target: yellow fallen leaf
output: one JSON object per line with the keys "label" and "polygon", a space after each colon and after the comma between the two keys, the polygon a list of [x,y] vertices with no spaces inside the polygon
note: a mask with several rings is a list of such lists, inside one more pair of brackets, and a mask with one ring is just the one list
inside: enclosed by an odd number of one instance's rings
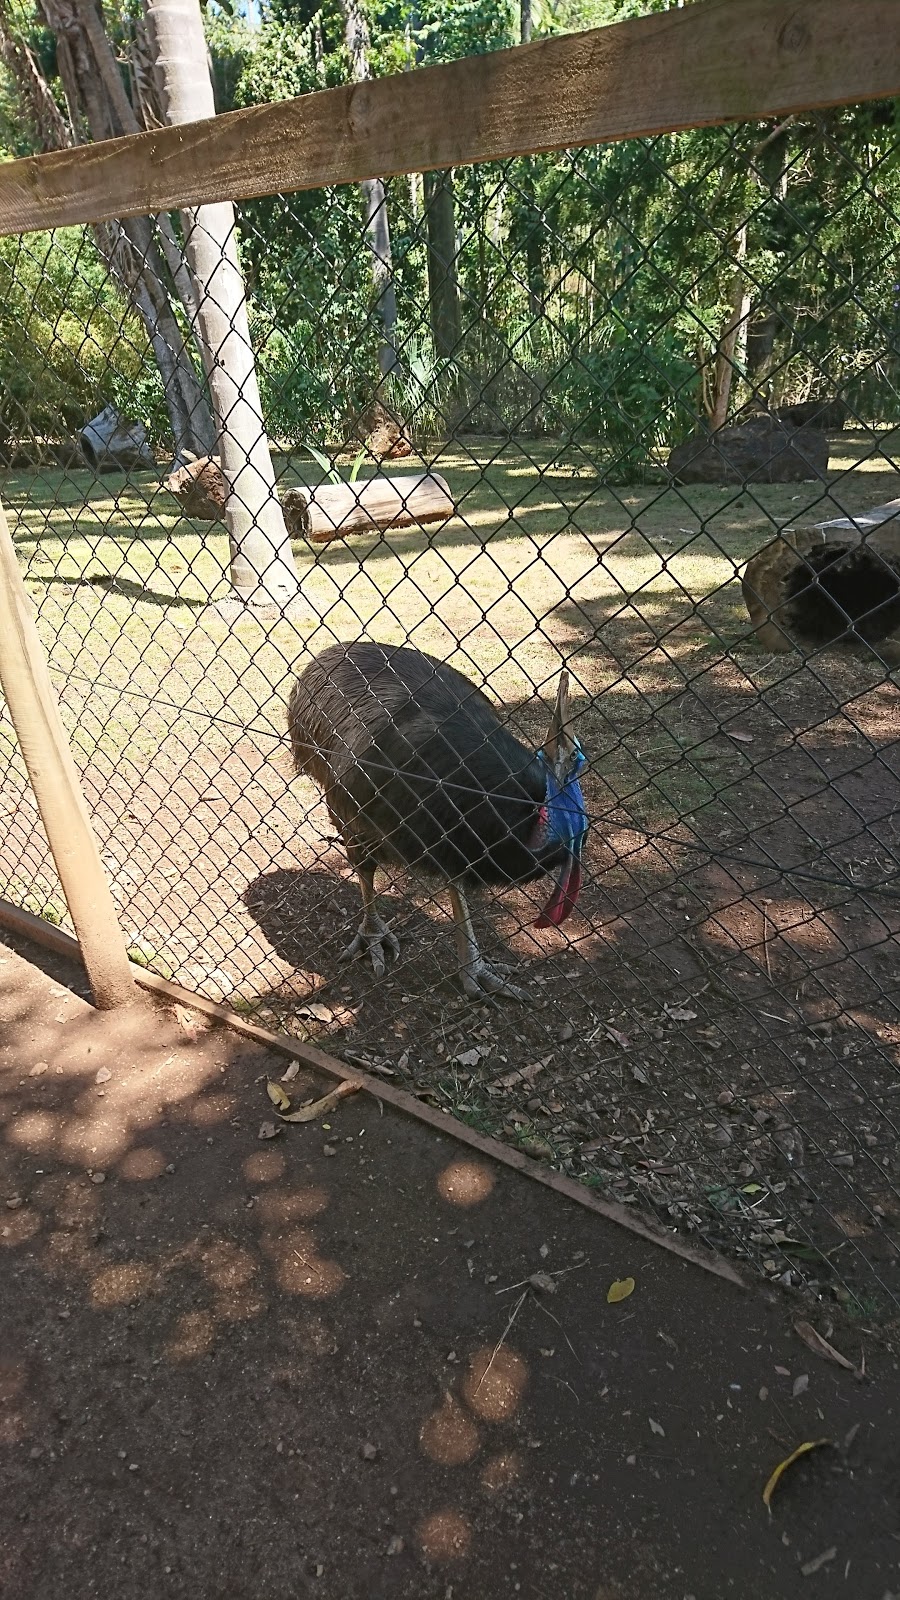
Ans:
{"label": "yellow fallen leaf", "polygon": [[311,1121],[329,1112],[345,1097],[358,1091],[361,1087],[360,1081],[346,1080],[325,1096],[287,1115],[282,1115],[281,1120],[290,1123],[303,1123]]}
{"label": "yellow fallen leaf", "polygon": [[280,1112],[289,1111],[291,1104],[290,1098],[288,1096],[278,1083],[268,1080],[266,1084],[266,1088],[269,1099]]}
{"label": "yellow fallen leaf", "polygon": [[796,1461],[813,1450],[820,1447],[831,1443],[830,1439],[822,1438],[817,1440],[803,1442],[774,1469],[764,1488],[762,1498],[765,1505],[771,1512],[771,1501],[773,1493],[785,1471]]}
{"label": "yellow fallen leaf", "polygon": [[631,1276],[621,1280],[616,1280],[610,1285],[607,1295],[607,1303],[614,1304],[622,1302],[632,1294],[635,1288],[635,1281]]}

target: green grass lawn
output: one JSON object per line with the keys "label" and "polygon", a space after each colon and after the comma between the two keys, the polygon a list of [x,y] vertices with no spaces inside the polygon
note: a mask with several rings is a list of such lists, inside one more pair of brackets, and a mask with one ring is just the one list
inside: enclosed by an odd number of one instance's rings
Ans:
{"label": "green grass lawn", "polygon": [[[578,687],[589,698],[623,685],[654,695],[702,653],[738,645],[748,629],[735,574],[778,528],[869,506],[897,491],[886,461],[858,461],[865,441],[847,434],[837,447],[830,498],[817,484],[761,487],[747,494],[715,487],[599,489],[583,455],[571,463],[546,442],[521,450],[481,439],[435,452],[436,466],[449,480],[460,514],[444,526],[295,548],[303,600],[294,619],[266,629],[249,618],[230,628],[208,605],[228,595],[228,545],[223,527],[191,522],[151,475],[97,479],[87,471],[8,473],[2,491],[52,664],[66,704],[77,708],[88,693],[103,722],[102,743],[110,753],[151,751],[158,732],[148,701],[168,729],[214,720],[223,739],[244,728],[281,736],[287,683],[311,650],[364,632],[394,643],[405,639],[458,665],[508,703],[519,704],[553,680],[562,655],[570,659]],[[282,483],[305,481],[295,464],[280,460]],[[80,724],[74,737],[86,756],[96,737]]]}

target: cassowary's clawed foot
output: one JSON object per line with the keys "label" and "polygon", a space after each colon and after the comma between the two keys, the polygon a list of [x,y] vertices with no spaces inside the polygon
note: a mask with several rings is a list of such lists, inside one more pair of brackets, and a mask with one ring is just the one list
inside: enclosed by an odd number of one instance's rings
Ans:
{"label": "cassowary's clawed foot", "polygon": [[505,998],[525,1003],[529,1003],[529,997],[526,992],[508,981],[500,972],[480,959],[461,968],[460,973],[463,988],[465,993],[470,999]]}
{"label": "cassowary's clawed foot", "polygon": [[355,938],[343,953],[342,961],[346,962],[363,955],[369,955],[375,978],[379,980],[385,976],[387,960],[395,960],[400,955],[400,944],[397,938],[378,915],[368,915],[363,921]]}

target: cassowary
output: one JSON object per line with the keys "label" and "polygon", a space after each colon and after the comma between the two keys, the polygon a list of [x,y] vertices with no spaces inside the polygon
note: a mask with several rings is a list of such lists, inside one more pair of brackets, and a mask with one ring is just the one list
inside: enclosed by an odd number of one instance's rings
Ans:
{"label": "cassowary", "polygon": [[544,750],[530,752],[501,721],[485,695],[455,669],[417,650],[362,641],[328,648],[303,671],[290,695],[288,721],[295,765],[317,783],[358,878],[363,902],[363,921],[344,959],[367,953],[377,978],[384,975],[386,958],[399,955],[399,942],[378,914],[373,880],[377,864],[399,864],[448,884],[464,990],[472,998],[488,994],[527,998],[482,959],[464,893],[477,886],[521,884],[559,868],[557,885],[535,926],[559,925],[574,907],[580,886],[582,849],[588,824],[578,778],[586,760],[568,728],[567,673],[562,674],[553,718]]}

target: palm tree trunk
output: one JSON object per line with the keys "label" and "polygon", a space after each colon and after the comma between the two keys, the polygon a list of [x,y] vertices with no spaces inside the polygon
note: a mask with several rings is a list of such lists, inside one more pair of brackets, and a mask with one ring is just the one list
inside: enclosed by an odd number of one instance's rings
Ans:
{"label": "palm tree trunk", "polygon": [[[231,202],[222,202],[182,212],[187,260],[195,286],[197,328],[217,422],[220,460],[228,491],[224,510],[231,548],[231,581],[242,601],[284,606],[299,592],[299,582],[288,535],[275,488],[274,472],[263,417],[247,316],[245,290],[237,252],[235,211]],[[161,103],[167,123],[171,126],[216,115],[199,0],[145,0],[145,18],[154,50]]]}
{"label": "palm tree trunk", "polygon": [[[385,187],[380,177],[362,182],[360,188],[363,201],[366,230],[372,262],[373,304],[381,325],[381,336],[378,359],[381,376],[385,377],[398,366],[396,342],[397,307],[394,287],[390,227]],[[358,0],[340,0],[345,23],[345,38],[354,79],[361,82],[371,76],[369,58],[370,37],[367,23]]]}

